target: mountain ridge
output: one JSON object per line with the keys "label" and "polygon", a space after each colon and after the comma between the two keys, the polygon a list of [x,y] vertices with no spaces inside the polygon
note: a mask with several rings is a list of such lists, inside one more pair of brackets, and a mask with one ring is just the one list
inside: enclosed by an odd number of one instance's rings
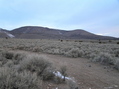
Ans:
{"label": "mountain ridge", "polygon": [[[107,39],[112,40],[110,39],[114,40],[112,39],[117,39],[119,38],[108,36],[102,36],[94,34],[82,29],[77,29],[69,31],[57,29],[44,27],[38,26],[25,26],[17,28],[16,28],[10,31],[9,31],[5,29],[0,29],[0,36],[2,32],[3,33],[5,34],[6,32],[7,36],[9,34],[11,34],[11,38],[20,38],[35,39],[102,39],[106,40]],[[4,37],[3,35],[2,38]],[[6,35],[4,36],[6,37]],[[1,35],[0,37],[1,39]]]}

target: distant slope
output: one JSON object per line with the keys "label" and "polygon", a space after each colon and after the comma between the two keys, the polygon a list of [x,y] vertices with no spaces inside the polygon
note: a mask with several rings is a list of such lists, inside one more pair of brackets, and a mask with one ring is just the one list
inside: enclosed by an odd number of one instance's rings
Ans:
{"label": "distant slope", "polygon": [[104,39],[102,40],[107,39],[116,39],[114,37],[106,36],[102,36],[91,33],[84,30],[78,29],[77,30],[73,30],[66,33],[67,36],[72,38],[73,39],[80,39],[78,38],[83,39]]}
{"label": "distant slope", "polygon": [[65,38],[59,33],[63,33],[64,31],[63,32],[60,30],[53,29],[41,27],[33,26],[24,26],[26,27],[21,27],[13,30],[9,33],[13,33],[11,34],[15,35],[15,37],[20,38],[32,38],[32,39],[36,38],[40,39],[38,38],[45,38],[45,39],[49,38],[54,39],[59,39],[57,38],[61,39],[59,38]]}
{"label": "distant slope", "polygon": [[8,33],[10,32],[4,29],[1,29],[0,27],[0,38],[5,38],[6,37],[11,38],[16,37],[10,33]]}
{"label": "distant slope", "polygon": [[21,27],[13,30],[10,32],[14,35],[16,36],[14,37],[21,38],[32,38],[32,39],[36,38],[40,39],[38,38],[42,38],[49,39],[47,38],[52,39],[115,39],[114,37],[102,36],[96,35],[94,34],[81,29],[74,30],[70,31],[61,30],[48,28],[35,26],[24,26],[26,27]]}
{"label": "distant slope", "polygon": [[56,29],[49,28],[36,26],[25,26],[23,27],[18,28],[11,30],[13,31],[1,30],[0,33],[0,37],[5,37],[7,36],[13,38],[11,37],[20,38],[35,39],[107,39],[109,40],[116,39],[118,38],[106,36],[102,36],[91,33],[81,29],[71,30],[73,31],[68,31]]}

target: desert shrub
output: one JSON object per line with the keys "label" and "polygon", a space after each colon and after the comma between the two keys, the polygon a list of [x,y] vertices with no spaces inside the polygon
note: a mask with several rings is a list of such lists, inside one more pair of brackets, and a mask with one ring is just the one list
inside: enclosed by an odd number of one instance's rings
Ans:
{"label": "desert shrub", "polygon": [[59,49],[55,48],[50,48],[52,49],[48,49],[46,52],[46,53],[55,54],[60,54],[60,53]]}
{"label": "desert shrub", "polygon": [[12,60],[14,64],[18,64],[25,56],[25,54],[23,53],[15,52],[17,53],[9,51],[4,51],[3,53],[2,51],[2,56],[1,54],[2,58],[0,58],[0,61],[1,59],[3,64],[7,63],[7,61]]}
{"label": "desert shrub", "polygon": [[114,64],[114,61],[111,55],[112,54],[106,53],[100,52],[102,53],[100,53],[95,57],[94,57],[93,61],[99,62],[103,64]]}
{"label": "desert shrub", "polygon": [[82,42],[84,41],[80,41],[78,42]]}
{"label": "desert shrub", "polygon": [[[92,53],[88,55],[87,58],[91,59],[91,60],[96,58],[94,57],[97,57],[97,54],[96,53]],[[94,61],[96,60],[92,60]]]}
{"label": "desert shrub", "polygon": [[103,42],[99,41],[100,44]]}
{"label": "desert shrub", "polygon": [[50,62],[47,61],[44,57],[36,55],[31,55],[27,56],[24,60],[20,62],[20,70],[27,70],[33,73],[36,72],[38,76],[42,77],[43,79],[44,80],[49,79],[53,77],[53,72],[52,71],[54,70],[47,70],[49,69],[53,69],[50,67],[52,67]]}
{"label": "desert shrub", "polygon": [[118,71],[119,69],[119,59],[117,59],[115,65],[115,67]]}
{"label": "desert shrub", "polygon": [[3,52],[1,52],[0,55],[0,63],[1,65],[0,66],[2,66],[7,63],[8,59],[5,58],[3,54]]}
{"label": "desert shrub", "polygon": [[3,66],[8,67],[9,67],[9,68],[14,66],[14,64],[12,60],[8,60]]}
{"label": "desert shrub", "polygon": [[119,44],[119,42],[116,43]]}
{"label": "desert shrub", "polygon": [[66,70],[67,70],[66,66],[62,66],[60,69],[61,74],[64,76],[63,81],[65,81],[65,77],[67,76]]}
{"label": "desert shrub", "polygon": [[114,51],[115,57],[119,57],[119,49],[115,50]]}
{"label": "desert shrub", "polygon": [[25,53],[14,53],[14,59],[21,60],[25,57]]}
{"label": "desert shrub", "polygon": [[[118,54],[119,44],[118,46],[119,42],[118,41],[111,40],[112,41],[113,41],[113,45],[111,42],[110,44],[110,39],[109,41],[104,41],[109,43],[107,44],[102,44],[104,42],[101,40],[95,41],[97,40],[92,41],[93,43],[89,42],[91,41],[86,41],[80,42],[81,40],[78,42],[74,42],[74,40],[65,41],[61,42],[60,40],[63,40],[61,39],[58,40],[60,41],[54,40],[48,40],[44,39],[40,40],[36,39],[38,40],[31,39],[27,40],[29,39],[9,39],[11,40],[0,39],[0,51],[2,54],[2,51],[8,48],[11,49],[17,49],[30,51],[39,52],[49,53],[54,54],[58,54],[70,57],[81,57],[79,56],[92,59],[94,60],[92,61],[96,61],[97,56],[99,59],[100,52],[107,53],[107,54],[111,54],[112,59],[115,59],[115,57],[119,58],[119,52]],[[16,56],[16,59],[14,56],[16,55],[13,53],[15,55],[9,54],[12,56],[7,55],[7,57],[1,56],[0,54],[0,60],[2,60],[4,61],[0,61],[1,66],[5,65],[7,63],[8,66],[10,63],[9,59],[10,61],[12,58],[13,63],[16,65],[20,62],[16,60],[19,60],[19,57]],[[99,44],[100,42],[101,44]],[[21,59],[20,61],[22,61]]]}
{"label": "desert shrub", "polygon": [[15,49],[23,50],[26,48],[23,46],[17,46],[17,48]]}
{"label": "desert shrub", "polygon": [[59,40],[62,42],[63,42],[63,40]]}
{"label": "desert shrub", "polygon": [[14,57],[14,53],[12,52],[5,51],[1,54],[7,59],[12,59]]}
{"label": "desert shrub", "polygon": [[5,67],[4,68],[0,68],[0,89],[41,89],[41,88],[40,84],[41,86],[41,81],[34,72],[34,74],[32,74],[26,71],[24,71],[20,73],[19,73],[16,71],[12,69]]}
{"label": "desert shrub", "polygon": [[54,49],[53,50],[52,54],[60,54],[60,49],[56,48]]}
{"label": "desert shrub", "polygon": [[54,79],[53,79],[55,83],[59,84],[64,83],[66,83],[66,80],[68,80],[68,77],[66,77],[67,75],[67,71],[66,73],[67,69],[66,66],[61,66],[59,71],[55,71],[53,72],[55,75]]}
{"label": "desert shrub", "polygon": [[19,64],[19,62],[23,60],[26,56],[25,53],[21,53],[17,52],[18,53],[14,53],[14,56],[12,60],[13,60],[14,64]]}
{"label": "desert shrub", "polygon": [[2,67],[2,62],[0,60],[0,67]]}
{"label": "desert shrub", "polygon": [[32,51],[35,52],[40,52],[42,50],[38,47],[34,47]]}
{"label": "desert shrub", "polygon": [[77,48],[73,48],[67,52],[66,53],[65,55],[67,56],[76,58],[77,57],[82,57],[83,55],[83,51]]}
{"label": "desert shrub", "polygon": [[112,40],[109,40],[109,42],[112,42]]}
{"label": "desert shrub", "polygon": [[55,75],[53,74],[54,70],[54,69],[50,67],[50,68],[45,69],[41,76],[43,80],[54,80]]}
{"label": "desert shrub", "polygon": [[0,56],[0,58],[1,66],[2,66],[7,63],[8,59],[7,59],[2,56]]}

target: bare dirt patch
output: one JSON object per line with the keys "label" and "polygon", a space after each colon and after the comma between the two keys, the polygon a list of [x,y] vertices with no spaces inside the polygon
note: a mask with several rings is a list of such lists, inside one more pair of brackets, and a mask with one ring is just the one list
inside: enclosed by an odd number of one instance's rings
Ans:
{"label": "bare dirt patch", "polygon": [[63,65],[65,65],[67,68],[68,75],[71,77],[74,77],[76,81],[79,86],[79,89],[119,89],[119,73],[118,71],[108,67],[100,64],[98,63],[93,63],[88,60],[89,59],[81,58],[69,58],[59,55],[45,54],[41,54],[44,55],[53,63],[55,67],[59,68]]}
{"label": "bare dirt patch", "polygon": [[[93,63],[88,60],[89,59],[81,58],[73,58],[65,57],[61,55],[56,55],[41,53],[38,54],[41,55],[42,55],[46,57],[49,61],[53,63],[54,67],[57,69],[61,68],[60,67],[65,65],[67,68],[67,70],[68,76],[74,78],[77,83],[79,87],[79,89],[119,89],[119,72],[116,70],[107,66],[102,65],[98,63]],[[44,86],[45,89],[47,84],[49,87],[49,83],[44,84],[45,88]],[[32,54],[33,53],[34,55],[34,52],[28,52]],[[53,86],[52,83],[51,85]],[[56,84],[55,87],[57,86]]]}

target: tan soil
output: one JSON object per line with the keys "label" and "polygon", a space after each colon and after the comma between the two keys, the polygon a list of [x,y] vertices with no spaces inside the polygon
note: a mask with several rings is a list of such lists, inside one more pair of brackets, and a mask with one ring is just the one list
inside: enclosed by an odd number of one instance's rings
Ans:
{"label": "tan soil", "polygon": [[74,77],[76,81],[79,86],[79,89],[119,89],[119,72],[116,70],[112,68],[105,67],[105,66],[98,63],[93,63],[88,60],[89,59],[81,58],[70,58],[59,55],[45,54],[41,54],[45,56],[50,60],[48,61],[51,61],[54,65],[55,67],[59,68],[63,65],[65,65],[67,68],[68,75],[71,77]]}
{"label": "tan soil", "polygon": [[[50,54],[40,53],[40,55],[42,55],[46,57],[49,61],[53,63],[53,66],[57,68],[58,70],[61,66],[65,65],[67,68],[67,70],[68,76],[73,77],[74,77],[74,78],[77,83],[79,87],[79,89],[119,89],[119,72],[116,70],[107,66],[102,65],[98,63],[94,63],[89,61],[88,59],[82,58],[73,58],[65,57],[61,55],[54,55]],[[48,83],[46,84],[44,85],[46,85],[50,84]],[[32,53],[34,52],[29,52]],[[44,87],[43,89],[45,89]],[[48,89],[47,87],[46,89]]]}

